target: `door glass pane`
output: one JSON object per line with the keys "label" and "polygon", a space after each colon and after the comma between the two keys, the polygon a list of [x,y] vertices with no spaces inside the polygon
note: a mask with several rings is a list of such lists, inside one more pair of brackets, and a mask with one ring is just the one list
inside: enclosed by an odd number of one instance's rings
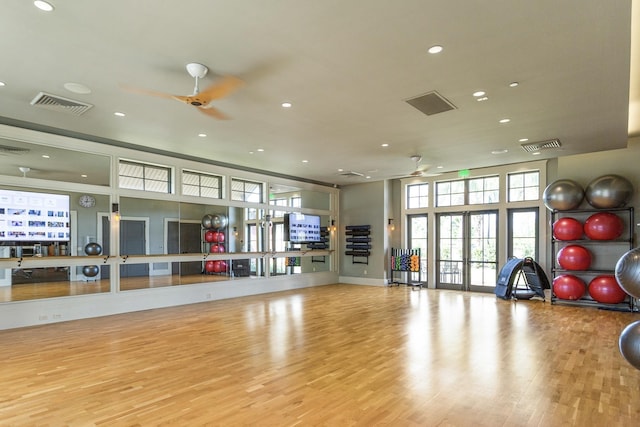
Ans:
{"label": "door glass pane", "polygon": [[452,284],[461,285],[463,282],[463,265],[464,253],[463,228],[463,214],[439,215],[438,218],[439,225],[438,248],[438,258],[439,283],[444,284]]}
{"label": "door glass pane", "polygon": [[496,283],[497,265],[497,213],[479,213],[477,214],[470,214],[469,229],[470,237],[469,241],[470,247],[469,254],[470,252],[470,286],[489,286],[494,287]]}

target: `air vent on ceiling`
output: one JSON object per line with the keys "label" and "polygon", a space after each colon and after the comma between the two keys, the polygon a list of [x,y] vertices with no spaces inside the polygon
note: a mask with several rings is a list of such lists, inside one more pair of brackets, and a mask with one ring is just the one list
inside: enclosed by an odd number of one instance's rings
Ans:
{"label": "air vent on ceiling", "polygon": [[360,177],[364,176],[364,174],[357,172],[351,171],[347,171],[349,172],[344,172],[340,174],[341,176],[348,177]]}
{"label": "air vent on ceiling", "polygon": [[88,110],[93,107],[93,105],[55,95],[49,94],[41,91],[31,102],[31,105],[55,111],[64,112],[79,116]]}
{"label": "air vent on ceiling", "polygon": [[0,153],[13,154],[20,154],[27,153],[31,150],[26,148],[25,148],[0,145]]}
{"label": "air vent on ceiling", "polygon": [[456,109],[454,105],[436,91],[432,91],[422,95],[405,101],[426,115],[432,115]]}
{"label": "air vent on ceiling", "polygon": [[562,143],[557,139],[551,139],[551,140],[529,143],[522,144],[521,146],[525,151],[530,152],[538,152],[545,149],[560,148]]}

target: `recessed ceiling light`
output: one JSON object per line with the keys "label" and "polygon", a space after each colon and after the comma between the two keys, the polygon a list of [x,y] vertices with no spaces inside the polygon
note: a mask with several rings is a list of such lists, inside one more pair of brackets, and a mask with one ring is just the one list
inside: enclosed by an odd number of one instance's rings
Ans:
{"label": "recessed ceiling light", "polygon": [[390,145],[388,143],[385,143],[381,144],[381,147],[387,147]]}
{"label": "recessed ceiling light", "polygon": [[263,152],[266,151],[262,148],[258,148],[257,151],[259,152]]}
{"label": "recessed ceiling light", "polygon": [[88,175],[84,174],[81,174],[82,179],[83,178],[87,178]]}
{"label": "recessed ceiling light", "polygon": [[41,0],[36,0],[32,3],[39,9],[48,12],[53,11],[54,9],[53,5],[45,1]]}
{"label": "recessed ceiling light", "polygon": [[342,172],[345,170],[341,168],[340,169],[339,167],[338,172]]}
{"label": "recessed ceiling light", "polygon": [[536,156],[541,154],[538,150],[537,152],[533,152],[530,154],[535,155],[536,155]]}
{"label": "recessed ceiling light", "polygon": [[499,123],[505,124],[503,123],[509,123],[510,121],[510,119],[508,118],[504,118],[500,120],[499,119]]}
{"label": "recessed ceiling light", "polygon": [[431,54],[435,54],[439,53],[443,51],[443,47],[439,45],[434,45],[428,49],[428,52]]}
{"label": "recessed ceiling light", "polygon": [[5,82],[0,81],[0,87],[2,87],[6,85]]}
{"label": "recessed ceiling light", "polygon": [[292,103],[288,102],[284,102],[280,105],[284,108],[288,108],[292,107]]}
{"label": "recessed ceiling light", "polygon": [[480,97],[479,98],[478,96],[477,101],[480,102],[488,100],[488,97],[484,96]]}
{"label": "recessed ceiling light", "polygon": [[511,87],[516,87],[520,84],[519,83],[514,81],[515,82],[512,82],[508,85]]}
{"label": "recessed ceiling light", "polygon": [[47,159],[51,158],[50,157],[49,155],[45,154],[44,154],[40,157]]}
{"label": "recessed ceiling light", "polygon": [[444,167],[441,165],[436,166],[437,169],[441,169]]}
{"label": "recessed ceiling light", "polygon": [[249,154],[253,155],[254,153],[254,151],[249,151]]}
{"label": "recessed ceiling light", "polygon": [[63,85],[65,89],[66,89],[71,92],[78,94],[87,94],[91,93],[91,89],[84,85],[79,83],[69,82]]}
{"label": "recessed ceiling light", "polygon": [[302,160],[302,163],[308,163],[309,161],[305,159],[306,160]]}
{"label": "recessed ceiling light", "polygon": [[520,137],[519,142],[525,142],[529,141],[529,138],[521,138]]}
{"label": "recessed ceiling light", "polygon": [[198,137],[202,137],[203,138],[207,136],[207,134],[205,133],[200,133],[199,132]]}
{"label": "recessed ceiling light", "polygon": [[114,112],[114,115],[120,117],[125,117],[125,113],[121,112]]}
{"label": "recessed ceiling light", "polygon": [[481,97],[485,95],[486,93],[485,91],[479,90],[481,91],[477,91],[473,93],[473,96],[476,97]]}
{"label": "recessed ceiling light", "polygon": [[495,149],[497,150],[493,150],[492,149],[491,154],[497,155],[500,154],[504,154],[508,152],[508,150],[506,149]]}
{"label": "recessed ceiling light", "polygon": [[365,175],[365,179],[371,179],[371,176],[367,175],[366,177]]}

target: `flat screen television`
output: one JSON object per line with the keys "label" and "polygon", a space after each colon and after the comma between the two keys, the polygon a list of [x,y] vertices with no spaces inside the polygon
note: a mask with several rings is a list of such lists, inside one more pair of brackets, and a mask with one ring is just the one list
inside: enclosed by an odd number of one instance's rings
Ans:
{"label": "flat screen television", "polygon": [[70,241],[70,227],[69,223],[70,199],[68,195],[53,194],[6,190],[0,188],[0,242],[31,242]]}
{"label": "flat screen television", "polygon": [[285,214],[284,218],[285,236],[284,240],[294,244],[314,242],[320,242],[322,239],[321,235],[320,216],[318,215],[314,215],[295,213],[288,214]]}

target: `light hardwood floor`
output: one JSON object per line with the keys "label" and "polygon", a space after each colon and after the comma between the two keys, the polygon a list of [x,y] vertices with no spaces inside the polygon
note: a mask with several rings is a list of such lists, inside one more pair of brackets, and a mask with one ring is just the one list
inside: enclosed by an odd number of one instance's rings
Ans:
{"label": "light hardwood floor", "polygon": [[638,314],[547,304],[540,301],[503,301],[490,294],[346,285],[330,285],[299,290],[4,331],[0,331],[1,374],[0,425],[141,426],[155,425],[360,426],[637,426],[640,421],[640,373],[623,359],[617,348],[619,333],[626,325],[640,318]]}

